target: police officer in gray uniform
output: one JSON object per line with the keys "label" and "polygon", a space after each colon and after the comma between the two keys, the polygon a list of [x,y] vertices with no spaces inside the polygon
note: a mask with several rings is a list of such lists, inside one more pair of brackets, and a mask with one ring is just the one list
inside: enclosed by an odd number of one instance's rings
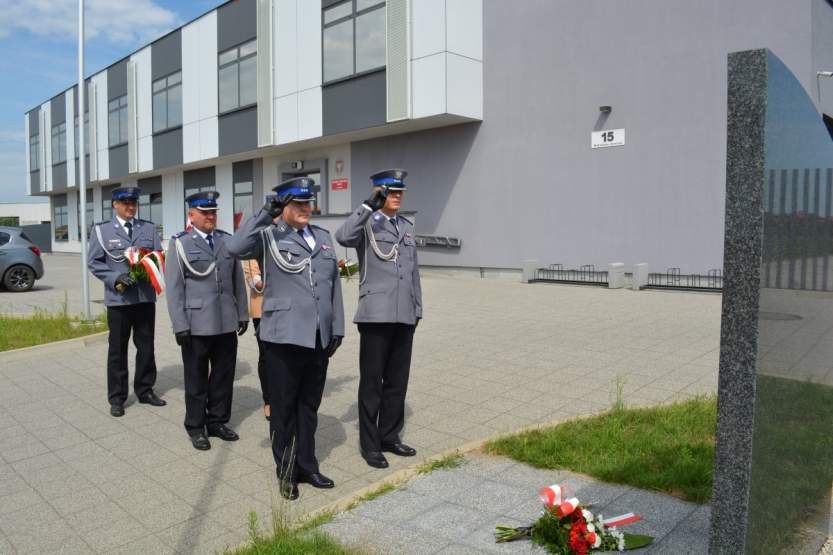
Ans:
{"label": "police officer in gray uniform", "polygon": [[[242,225],[228,243],[229,251],[243,259],[257,259],[263,276],[264,288],[259,337],[263,345],[268,376],[267,384],[271,406],[270,430],[281,495],[290,500],[298,498],[298,482],[308,483],[317,488],[333,488],[335,483],[320,472],[315,452],[314,438],[317,425],[317,413],[323,394],[329,358],[335,353],[344,335],[343,301],[337,261],[331,236],[327,230],[309,223],[314,198],[312,178],[301,177],[285,181],[275,188],[276,197]],[[273,225],[273,217],[282,217]]]}
{"label": "police officer in gray uniform", "polygon": [[378,468],[386,468],[389,464],[381,451],[390,452],[400,456],[415,456],[416,450],[401,442],[400,436],[404,423],[404,413],[414,331],[422,314],[422,297],[413,222],[399,215],[407,172],[395,168],[372,175],[373,192],[370,198],[354,211],[336,233],[336,239],[343,246],[356,248],[359,258],[360,271],[358,308],[354,319],[360,334],[360,382],[358,391],[361,454],[369,465]]}
{"label": "police officer in gray uniform", "polygon": [[237,336],[244,334],[248,326],[247,290],[241,264],[227,249],[230,234],[216,228],[219,192],[205,191],[190,195],[187,199],[192,230],[182,232],[172,237],[169,247],[165,274],[167,305],[177,343],[181,346],[184,370],[186,416],[184,424],[194,447],[199,450],[210,450],[210,443],[206,434],[227,441],[237,441],[238,435],[226,425],[230,419],[237,354]]}
{"label": "police officer in gray uniform", "polygon": [[157,296],[153,287],[149,282],[137,282],[129,274],[129,266],[123,251],[132,246],[162,251],[161,241],[152,222],[135,218],[140,189],[136,187],[121,187],[112,191],[112,204],[115,216],[112,220],[94,224],[89,240],[87,264],[90,272],[104,283],[105,299],[109,332],[109,340],[107,364],[108,395],[111,415],[117,417],[124,416],[124,404],[128,395],[128,376],[127,353],[131,330],[136,351],[134,390],[140,403],[163,407],[166,403],[153,392],[157,374],[154,352],[155,304]]}

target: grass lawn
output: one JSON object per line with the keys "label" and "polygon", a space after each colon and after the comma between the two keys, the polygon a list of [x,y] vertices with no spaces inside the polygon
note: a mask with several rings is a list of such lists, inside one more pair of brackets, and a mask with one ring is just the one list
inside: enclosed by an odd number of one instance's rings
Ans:
{"label": "grass lawn", "polygon": [[80,316],[70,316],[65,308],[57,312],[38,311],[28,316],[15,316],[0,314],[0,351],[4,351],[83,336],[98,332],[107,330],[106,318],[104,314],[97,317],[89,324],[82,324]]}
{"label": "grass lawn", "polygon": [[490,442],[485,446],[488,452],[506,456],[535,467],[549,469],[567,469],[587,474],[603,481],[630,485],[639,488],[667,493],[688,501],[703,503],[711,497],[713,474],[714,446],[716,427],[716,398],[710,395],[670,405],[640,409],[616,408],[600,416],[566,422],[551,428],[527,432]]}
{"label": "grass lawn", "polygon": [[299,525],[294,525],[288,521],[284,510],[280,506],[276,509],[278,518],[272,523],[272,533],[267,536],[261,535],[258,530],[257,516],[252,512],[249,517],[249,543],[242,547],[226,551],[224,555],[364,555],[362,551],[344,546],[329,536],[315,529],[333,519],[333,513],[324,513],[310,520]]}

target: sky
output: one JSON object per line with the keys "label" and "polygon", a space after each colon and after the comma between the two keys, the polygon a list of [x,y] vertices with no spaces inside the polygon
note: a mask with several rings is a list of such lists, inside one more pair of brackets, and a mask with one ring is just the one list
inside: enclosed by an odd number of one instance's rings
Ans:
{"label": "sky", "polygon": [[[21,202],[38,202],[38,197],[28,197],[25,163],[24,113],[75,84],[78,79],[77,51],[78,13],[78,0],[0,0],[0,131],[0,203]],[[85,0],[85,33],[86,39],[85,62],[86,76],[90,76],[157,38],[221,4],[224,0]]]}

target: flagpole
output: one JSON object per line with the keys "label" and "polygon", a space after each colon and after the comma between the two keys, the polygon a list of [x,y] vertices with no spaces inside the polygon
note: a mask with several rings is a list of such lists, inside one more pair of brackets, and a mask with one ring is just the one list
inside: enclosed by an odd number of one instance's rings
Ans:
{"label": "flagpole", "polygon": [[86,173],[84,112],[85,104],[84,59],[84,44],[85,40],[84,25],[84,0],[79,0],[78,5],[78,119],[78,146],[79,154],[78,158],[79,172],[79,201],[81,256],[82,290],[83,318],[87,321],[91,320],[90,305],[90,296],[89,273],[87,269],[87,259],[88,251],[86,211],[86,194],[87,190]]}

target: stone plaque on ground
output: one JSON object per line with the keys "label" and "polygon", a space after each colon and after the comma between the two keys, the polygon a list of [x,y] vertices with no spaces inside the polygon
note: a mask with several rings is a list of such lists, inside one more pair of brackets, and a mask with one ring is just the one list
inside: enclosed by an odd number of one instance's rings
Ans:
{"label": "stone plaque on ground", "polygon": [[727,166],[723,310],[722,314],[717,437],[710,553],[817,553],[830,531],[830,489],[833,484],[833,140],[813,102],[790,70],[768,49],[734,53],[729,56]]}

